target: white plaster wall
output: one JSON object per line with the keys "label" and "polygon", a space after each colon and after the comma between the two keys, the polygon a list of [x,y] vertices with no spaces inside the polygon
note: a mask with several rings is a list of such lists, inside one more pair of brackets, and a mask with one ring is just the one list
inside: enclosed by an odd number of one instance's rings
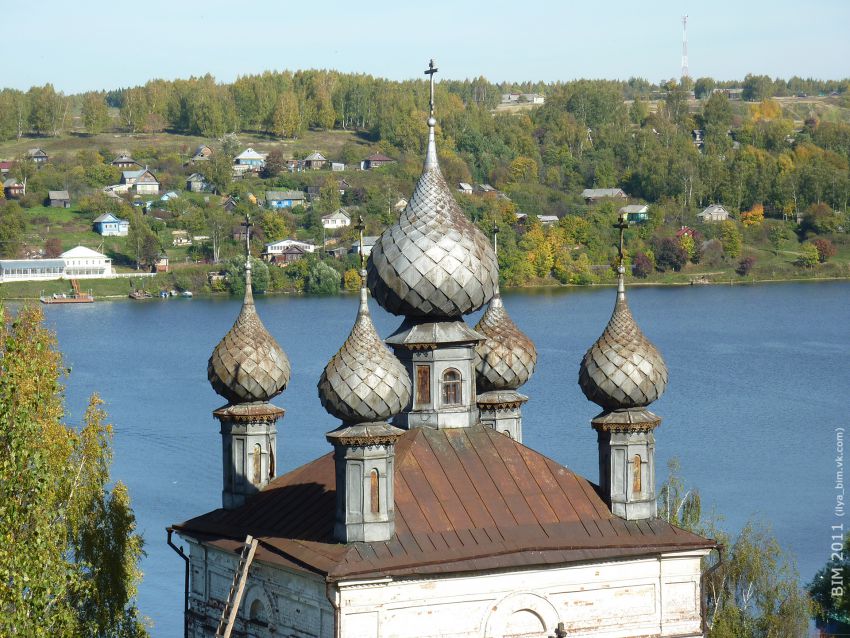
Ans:
{"label": "white plaster wall", "polygon": [[618,638],[660,636],[701,637],[700,598],[700,558],[705,552],[666,555],[662,558],[611,562],[599,564],[431,579],[400,579],[374,583],[339,584],[342,636],[371,636],[383,638],[435,638],[439,636],[493,638],[514,635],[543,637],[553,635],[558,622],[563,622],[570,637]]}

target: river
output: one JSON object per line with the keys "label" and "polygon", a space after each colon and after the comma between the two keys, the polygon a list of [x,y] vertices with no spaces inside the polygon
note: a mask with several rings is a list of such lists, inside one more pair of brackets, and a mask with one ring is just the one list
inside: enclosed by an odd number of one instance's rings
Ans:
{"label": "river", "polygon": [[[766,521],[796,561],[804,582],[828,559],[831,525],[843,522],[834,516],[836,428],[850,426],[846,417],[850,383],[847,361],[850,330],[850,282],[689,287],[640,287],[628,291],[633,315],[667,360],[671,380],[664,396],[651,409],[664,419],[656,435],[659,486],[666,476],[666,461],[677,456],[687,483],[700,489],[704,509],[722,513],[726,530],[738,530],[750,517]],[[55,330],[71,374],[67,381],[68,421],[79,423],[90,393],[99,392],[115,428],[113,478],[128,484],[140,530],[145,539],[144,579],[139,590],[139,608],[153,621],[153,637],[180,635],[183,577],[183,561],[165,544],[165,527],[219,506],[221,485],[220,436],[211,412],[223,403],[206,382],[207,357],[239,313],[236,299],[172,299],[141,302],[121,301],[44,308],[48,324]],[[597,481],[596,438],[588,422],[599,410],[584,398],[576,383],[580,358],[606,325],[615,297],[611,288],[511,292],[503,296],[514,321],[535,341],[540,355],[536,373],[522,391],[531,398],[524,410],[524,443]],[[287,410],[278,428],[278,468],[284,472],[330,450],[323,435],[338,424],[320,406],[315,386],[325,364],[346,337],[356,311],[356,297],[311,298],[276,296],[256,300],[262,319],[290,357],[293,369],[290,387],[274,401]],[[376,327],[387,336],[400,322],[371,302]],[[474,325],[479,314],[466,318]]]}

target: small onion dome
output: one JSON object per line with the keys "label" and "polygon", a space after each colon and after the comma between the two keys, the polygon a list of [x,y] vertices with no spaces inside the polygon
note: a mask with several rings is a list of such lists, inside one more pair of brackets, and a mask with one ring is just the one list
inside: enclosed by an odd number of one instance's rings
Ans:
{"label": "small onion dome", "polygon": [[347,339],[325,368],[318,383],[319,397],[324,408],[332,415],[349,424],[383,421],[401,412],[407,405],[411,396],[411,381],[405,368],[383,343],[372,324],[368,308],[366,288],[362,286],[360,305],[355,323]]}
{"label": "small onion dome", "polygon": [[383,233],[373,248],[368,263],[368,285],[376,301],[392,314],[414,317],[456,318],[480,308],[492,297],[499,279],[495,253],[484,235],[466,217],[453,197],[438,165],[433,125],[431,126],[425,163],[416,188],[398,222]]}
{"label": "small onion dome", "polygon": [[246,272],[246,291],[241,311],[232,327],[215,348],[208,362],[208,378],[214,390],[233,404],[267,401],[282,392],[289,381],[291,369],[287,356],[275,340],[266,329],[257,314],[253,299],[249,268]]}
{"label": "small onion dome", "polygon": [[504,307],[498,289],[487,309],[474,329],[486,336],[486,340],[479,343],[476,347],[476,361],[477,383],[479,391],[485,392],[495,390],[514,390],[527,382],[533,373],[537,357],[536,349],[533,343],[513,322]]}
{"label": "small onion dome", "polygon": [[586,397],[606,410],[614,410],[644,407],[658,399],[665,390],[668,374],[665,362],[657,349],[643,334],[632,317],[627,302],[621,273],[615,307],[606,329],[584,356],[580,367],[579,384]]}

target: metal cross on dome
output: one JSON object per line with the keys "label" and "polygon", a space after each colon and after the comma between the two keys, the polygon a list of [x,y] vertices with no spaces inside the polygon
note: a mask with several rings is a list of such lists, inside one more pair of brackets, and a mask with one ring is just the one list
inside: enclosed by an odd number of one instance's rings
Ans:
{"label": "metal cross on dome", "polygon": [[618,218],[618,222],[612,227],[619,229],[619,244],[618,248],[619,264],[622,265],[624,252],[624,231],[629,225],[626,212],[622,212]]}
{"label": "metal cross on dome", "polygon": [[358,218],[358,223],[356,227],[359,233],[359,251],[360,266],[361,270],[365,270],[365,258],[363,242],[364,240],[364,235],[365,223],[361,214]]}
{"label": "metal cross on dome", "polygon": [[253,224],[250,220],[250,214],[246,212],[245,217],[245,221],[240,225],[245,228],[246,250],[246,263],[247,267],[250,267],[250,230]]}
{"label": "metal cross on dome", "polygon": [[434,58],[429,61],[429,68],[423,73],[430,76],[430,116],[433,117],[434,115],[435,93],[434,78],[434,74],[439,71],[435,64]]}

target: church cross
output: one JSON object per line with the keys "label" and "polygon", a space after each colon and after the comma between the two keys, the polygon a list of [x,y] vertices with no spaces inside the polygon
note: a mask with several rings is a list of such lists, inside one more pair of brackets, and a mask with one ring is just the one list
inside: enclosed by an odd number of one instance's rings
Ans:
{"label": "church cross", "polygon": [[430,114],[432,118],[434,115],[435,94],[434,81],[434,75],[439,69],[435,66],[435,62],[432,58],[429,62],[428,70],[423,73],[430,76]]}
{"label": "church cross", "polygon": [[494,252],[497,256],[498,250],[497,237],[500,230],[498,224],[494,221],[492,229],[493,241]]}
{"label": "church cross", "polygon": [[240,224],[245,229],[246,249],[246,264],[249,264],[250,254],[250,228],[254,225],[250,220],[250,216],[247,212],[245,216],[245,221]]}
{"label": "church cross", "polygon": [[629,225],[627,219],[627,213],[623,212],[618,218],[618,222],[612,226],[619,229],[619,244],[618,249],[619,261],[619,265],[622,266],[624,253],[624,231]]}
{"label": "church cross", "polygon": [[365,269],[364,243],[364,234],[365,224],[362,216],[359,216],[358,223],[356,227],[359,233],[359,255],[361,271]]}

